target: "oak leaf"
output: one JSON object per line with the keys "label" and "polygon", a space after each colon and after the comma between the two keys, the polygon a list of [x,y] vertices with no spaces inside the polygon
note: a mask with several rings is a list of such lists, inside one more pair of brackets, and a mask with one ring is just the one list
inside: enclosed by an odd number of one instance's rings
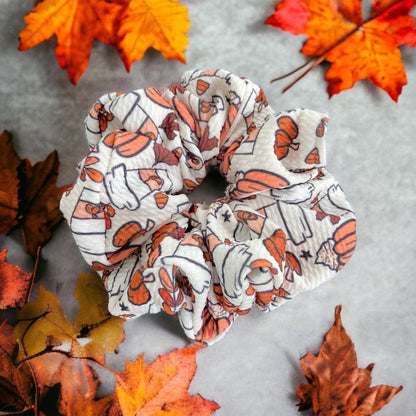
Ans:
{"label": "oak leaf", "polygon": [[37,3],[35,7],[24,19],[27,26],[19,35],[20,41],[19,50],[23,51],[31,48],[56,35],[58,44],[55,52],[59,63],[62,68],[66,68],[69,79],[75,85],[87,67],[93,43],[95,39],[110,45],[117,47],[117,33],[120,17],[129,0],[114,0],[110,2],[105,0],[45,0]]}
{"label": "oak leaf", "polygon": [[376,412],[391,400],[402,388],[385,385],[370,387],[371,381],[371,372],[374,364],[370,364],[366,369],[357,368],[357,360],[354,345],[342,325],[341,318],[341,306],[337,306],[335,310],[335,322],[327,334],[317,356],[309,353],[300,359],[301,367],[307,379],[309,384],[301,384],[297,390],[297,394],[300,399],[299,410],[305,410],[312,406],[314,415],[337,416],[348,416],[352,415],[369,416]]}
{"label": "oak leaf", "polygon": [[328,92],[330,97],[342,91],[353,87],[357,81],[368,79],[377,86],[385,90],[393,100],[397,101],[403,86],[408,83],[398,47],[402,45],[416,47],[416,19],[408,14],[415,4],[416,0],[373,0],[370,16],[366,21],[362,16],[362,0],[284,0],[276,5],[276,11],[264,22],[296,35],[303,34],[309,36],[300,52],[317,60],[308,62],[290,73],[276,79],[280,79],[297,71],[310,64],[309,68],[284,90],[289,88],[313,68],[323,61],[329,61],[331,65],[324,78],[328,81]]}
{"label": "oak leaf", "polygon": [[145,414],[149,416],[154,416],[163,414],[175,416],[189,416],[193,415],[204,416],[210,415],[219,408],[217,403],[204,399],[198,394],[192,397],[187,391],[197,369],[195,357],[198,348],[190,347],[181,349],[175,350],[165,355],[158,356],[152,364],[148,365],[143,361],[143,354],[139,356],[135,362],[126,362],[126,368],[124,372],[114,372],[116,378],[115,397],[115,405],[119,406],[122,415]]}
{"label": "oak leaf", "polygon": [[190,24],[186,7],[173,0],[131,0],[125,15],[122,20],[119,32],[120,39],[121,57],[125,65],[127,70],[129,70],[133,61],[141,59],[148,48],[151,47],[160,51],[165,58],[170,59],[177,59],[182,62],[186,63],[184,52],[188,42],[186,33],[190,26]]}
{"label": "oak leaf", "polygon": [[16,347],[16,343],[13,337],[13,327],[5,322],[0,325],[0,413],[5,412],[23,412],[34,407],[34,393],[33,395],[34,386],[33,379],[29,369],[25,364],[21,366],[16,366],[13,360],[14,351]]}
{"label": "oak leaf", "polygon": [[26,359],[51,351],[60,351],[70,357],[83,358],[90,358],[103,364],[105,353],[115,350],[124,339],[123,320],[117,317],[111,316],[107,308],[108,296],[98,276],[82,273],[78,278],[75,293],[80,305],[80,311],[73,325],[65,316],[56,296],[40,285],[36,300],[28,304],[17,313],[18,322],[15,328],[14,334],[19,345],[18,361]]}
{"label": "oak leaf", "polygon": [[56,151],[52,152],[43,162],[38,162],[33,166],[28,159],[21,160],[15,151],[8,132],[4,131],[0,138],[0,167],[2,174],[0,180],[0,233],[7,234],[17,225],[21,225],[26,249],[30,255],[34,255],[39,247],[44,245],[51,237],[53,228],[62,218],[62,214],[59,209],[59,201],[66,186],[56,187],[59,169],[59,159]]}
{"label": "oak leaf", "polygon": [[30,294],[30,290],[34,279],[34,275],[23,271],[17,266],[11,263],[6,262],[7,251],[6,249],[0,252],[0,309],[3,310],[10,308],[22,307],[27,301]]}

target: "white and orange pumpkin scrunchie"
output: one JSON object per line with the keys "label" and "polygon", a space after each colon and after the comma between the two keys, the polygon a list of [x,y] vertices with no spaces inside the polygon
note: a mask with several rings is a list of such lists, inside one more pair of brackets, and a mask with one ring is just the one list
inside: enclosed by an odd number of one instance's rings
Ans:
{"label": "white and orange pumpkin scrunchie", "polygon": [[[163,310],[170,314],[178,314],[181,325],[191,342],[209,344],[223,336],[236,317],[249,312],[254,302],[263,310],[270,310],[299,293],[314,288],[335,275],[350,259],[356,244],[355,217],[340,186],[325,169],[325,137],[327,116],[310,110],[298,109],[276,113],[268,104],[260,87],[225,70],[197,71],[185,72],[181,82],[164,89],[146,88],[123,94],[111,93],[100,98],[86,119],[86,134],[91,151],[80,165],[80,175],[73,187],[62,197],[61,206],[80,251],[90,266],[100,274],[109,295],[109,309],[112,314],[130,318]],[[203,181],[209,166],[217,167],[228,183],[224,196],[210,203],[191,203],[187,195]]]}

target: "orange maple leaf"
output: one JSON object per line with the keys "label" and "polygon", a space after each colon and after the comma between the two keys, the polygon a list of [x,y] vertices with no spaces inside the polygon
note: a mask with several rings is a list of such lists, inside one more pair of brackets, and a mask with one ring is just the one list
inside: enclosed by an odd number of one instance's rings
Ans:
{"label": "orange maple leaf", "polygon": [[145,414],[149,416],[164,414],[186,416],[196,415],[201,416],[209,416],[219,408],[217,403],[204,399],[198,394],[194,396],[189,396],[188,389],[196,371],[196,364],[195,355],[199,348],[191,347],[175,350],[165,355],[159,356],[152,364],[148,365],[143,361],[143,354],[134,362],[126,362],[126,370],[122,372],[114,372],[116,378],[115,399],[123,415]]}
{"label": "orange maple leaf", "polygon": [[297,394],[300,399],[299,410],[304,410],[312,406],[314,415],[337,416],[347,416],[352,415],[369,416],[376,412],[391,400],[403,388],[384,385],[370,387],[371,381],[371,371],[375,364],[370,364],[366,369],[357,368],[357,360],[354,345],[342,325],[341,318],[341,306],[337,306],[335,310],[335,322],[327,334],[317,356],[309,353],[300,359],[301,367],[309,383],[300,385],[297,390]]}
{"label": "orange maple leaf", "polygon": [[276,80],[292,74],[310,64],[309,68],[283,91],[288,89],[314,67],[326,59],[332,64],[324,77],[328,82],[328,92],[330,97],[342,91],[353,87],[356,81],[367,79],[387,92],[393,100],[397,101],[403,86],[408,83],[398,47],[402,45],[416,47],[416,19],[408,14],[415,4],[416,0],[373,0],[371,13],[368,20],[362,20],[362,0],[284,0],[276,5],[276,11],[264,22],[294,34],[306,34],[308,37],[301,51],[305,55],[315,58],[290,73],[275,79]]}
{"label": "orange maple leaf", "polygon": [[130,5],[122,21],[119,33],[120,37],[121,57],[128,71],[133,61],[141,59],[148,48],[151,47],[160,51],[165,58],[170,59],[177,59],[186,64],[184,52],[188,42],[186,33],[190,26],[187,8],[173,0],[131,0]]}
{"label": "orange maple leaf", "polygon": [[20,42],[19,51],[27,50],[56,35],[58,44],[55,52],[60,66],[67,69],[68,78],[75,85],[82,74],[86,69],[94,40],[96,39],[107,44],[117,47],[117,33],[119,21],[122,13],[129,0],[114,0],[110,2],[105,0],[45,0],[38,3],[35,7],[24,19],[27,26],[20,34]]}
{"label": "orange maple leaf", "polygon": [[68,77],[75,85],[87,67],[94,40],[98,40],[112,46],[118,50],[127,70],[129,70],[133,61],[141,59],[148,48],[152,47],[160,51],[166,59],[177,59],[185,63],[184,51],[188,42],[186,33],[190,26],[187,9],[175,0],[91,0],[87,1],[79,0],[42,0],[24,19],[27,25],[20,35],[20,42],[19,51],[27,50],[56,35],[57,39],[56,56],[61,67],[67,69]]}
{"label": "orange maple leaf", "polygon": [[33,167],[28,159],[21,160],[15,151],[8,132],[4,131],[0,138],[0,169],[2,173],[0,180],[0,234],[7,234],[17,225],[21,225],[26,249],[28,253],[34,255],[39,247],[44,245],[51,237],[53,228],[62,218],[62,214],[59,209],[59,202],[63,192],[67,187],[56,187],[59,168],[59,159],[56,151],[52,152],[43,162],[38,162]]}
{"label": "orange maple leaf", "polygon": [[[29,363],[36,378],[39,401],[39,406],[41,409],[47,404],[50,413],[52,405],[54,408],[54,414],[58,414],[69,416],[83,415],[84,416],[109,415],[108,411],[112,404],[112,396],[108,396],[104,398],[97,400],[96,396],[100,382],[97,373],[91,366],[91,361],[87,359],[74,358],[68,357],[61,353],[53,352],[49,352],[43,355],[30,359]],[[48,400],[48,393],[54,388],[60,391],[57,403],[52,403],[51,399]]]}

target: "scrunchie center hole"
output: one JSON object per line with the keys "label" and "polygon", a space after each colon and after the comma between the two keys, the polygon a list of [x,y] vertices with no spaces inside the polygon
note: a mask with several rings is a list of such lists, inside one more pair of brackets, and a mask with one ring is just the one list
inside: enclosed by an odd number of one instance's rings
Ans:
{"label": "scrunchie center hole", "polygon": [[208,170],[207,175],[201,184],[194,190],[188,195],[189,198],[192,203],[200,201],[203,202],[210,203],[215,200],[224,196],[225,190],[228,184],[227,182],[219,172],[217,169],[210,167]]}

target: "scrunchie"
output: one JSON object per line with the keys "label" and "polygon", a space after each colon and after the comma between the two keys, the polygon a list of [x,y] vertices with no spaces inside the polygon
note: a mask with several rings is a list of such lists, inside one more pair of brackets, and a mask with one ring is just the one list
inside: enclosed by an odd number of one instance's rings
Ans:
{"label": "scrunchie", "polygon": [[[101,97],[91,110],[85,123],[90,152],[80,164],[80,174],[75,184],[62,198],[61,207],[84,258],[101,276],[109,295],[109,309],[112,314],[129,318],[163,310],[171,315],[176,313],[188,338],[196,344],[209,344],[223,336],[236,317],[247,313],[255,302],[263,311],[269,311],[299,293],[314,288],[329,279],[347,263],[356,246],[355,217],[340,186],[325,169],[325,137],[327,116],[310,110],[299,109],[275,113],[268,104],[260,87],[225,70],[185,72],[181,82],[165,89],[147,88],[123,94],[112,93]],[[228,182],[224,196],[210,203],[191,203],[186,195],[202,182],[210,165],[216,167]]]}

